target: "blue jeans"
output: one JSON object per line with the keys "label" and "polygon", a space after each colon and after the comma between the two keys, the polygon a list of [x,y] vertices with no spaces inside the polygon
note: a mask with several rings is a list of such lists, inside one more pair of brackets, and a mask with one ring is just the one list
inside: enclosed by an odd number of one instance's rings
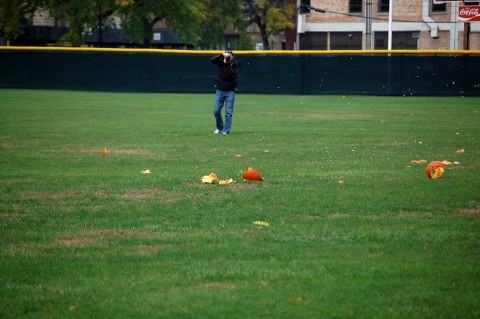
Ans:
{"label": "blue jeans", "polygon": [[[231,129],[233,112],[234,111],[235,91],[222,91],[218,89],[216,91],[214,103],[214,108],[213,112],[216,120],[216,128],[224,133],[229,134]],[[225,105],[225,124],[223,121],[221,112],[224,105]]]}

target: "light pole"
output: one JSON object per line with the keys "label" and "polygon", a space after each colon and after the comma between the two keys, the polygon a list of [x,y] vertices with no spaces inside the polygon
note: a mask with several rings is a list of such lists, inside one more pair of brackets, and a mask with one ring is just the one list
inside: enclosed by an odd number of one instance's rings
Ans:
{"label": "light pole", "polygon": [[296,28],[296,38],[294,48],[296,50],[300,50],[299,28],[299,18],[300,12],[302,9],[306,9],[311,10],[322,13],[323,13],[327,12],[323,9],[316,8],[308,5],[302,4],[299,2],[302,0],[297,0],[296,20],[295,26]]}
{"label": "light pole", "polygon": [[389,11],[388,30],[388,49],[389,51],[392,50],[392,32],[393,14],[393,0],[389,0]]}
{"label": "light pole", "polygon": [[366,0],[365,21],[366,24],[365,29],[365,50],[372,50],[372,12],[373,0]]}

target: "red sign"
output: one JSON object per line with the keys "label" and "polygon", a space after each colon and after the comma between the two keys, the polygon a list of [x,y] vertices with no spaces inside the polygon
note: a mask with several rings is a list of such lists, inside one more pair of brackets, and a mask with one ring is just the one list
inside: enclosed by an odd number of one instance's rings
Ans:
{"label": "red sign", "polygon": [[480,20],[480,6],[460,6],[459,9],[459,13],[458,18],[459,22],[479,22]]}

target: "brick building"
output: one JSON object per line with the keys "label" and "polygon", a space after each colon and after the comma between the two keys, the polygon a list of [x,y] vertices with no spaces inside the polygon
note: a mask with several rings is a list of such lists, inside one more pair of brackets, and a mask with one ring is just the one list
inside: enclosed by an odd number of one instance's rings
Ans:
{"label": "brick building", "polygon": [[[345,0],[337,1],[315,0],[286,0],[290,3],[297,5],[297,32],[290,30],[286,37],[286,49],[314,50],[359,50],[388,49],[389,13],[389,0]],[[392,39],[392,49],[432,49],[455,50],[469,49],[476,50],[480,49],[480,22],[471,22],[467,31],[467,37],[464,33],[467,24],[458,21],[458,15],[459,7],[465,5],[478,5],[478,2],[447,1],[441,2],[434,0],[393,0]]]}

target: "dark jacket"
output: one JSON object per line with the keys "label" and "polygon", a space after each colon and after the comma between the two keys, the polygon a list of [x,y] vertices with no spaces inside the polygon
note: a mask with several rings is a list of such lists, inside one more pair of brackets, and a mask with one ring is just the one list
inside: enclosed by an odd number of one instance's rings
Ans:
{"label": "dark jacket", "polygon": [[223,91],[235,91],[237,88],[237,76],[239,69],[240,65],[233,59],[232,63],[226,64],[223,61],[223,54],[215,56],[210,61],[218,66],[216,82],[216,88]]}

